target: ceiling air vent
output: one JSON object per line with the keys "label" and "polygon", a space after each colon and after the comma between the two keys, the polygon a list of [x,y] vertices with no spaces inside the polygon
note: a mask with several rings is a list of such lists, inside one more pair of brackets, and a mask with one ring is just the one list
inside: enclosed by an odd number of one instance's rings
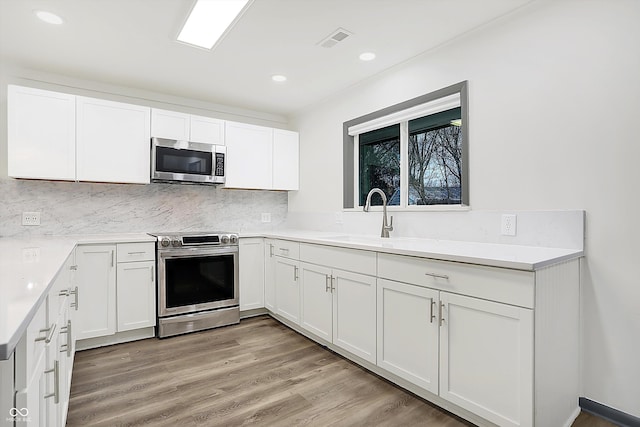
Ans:
{"label": "ceiling air vent", "polygon": [[327,37],[319,42],[318,44],[322,47],[326,48],[330,48],[334,46],[338,43],[344,40],[348,37],[352,35],[352,33],[342,28],[339,28],[336,30]]}

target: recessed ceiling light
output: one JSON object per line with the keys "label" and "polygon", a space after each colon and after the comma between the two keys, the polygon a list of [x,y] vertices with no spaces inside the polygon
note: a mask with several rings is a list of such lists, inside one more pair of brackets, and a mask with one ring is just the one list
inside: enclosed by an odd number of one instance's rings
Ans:
{"label": "recessed ceiling light", "polygon": [[374,59],[375,59],[376,56],[375,53],[370,52],[366,52],[359,55],[359,59],[363,61],[370,61]]}
{"label": "recessed ceiling light", "polygon": [[193,8],[178,37],[177,40],[185,43],[208,49],[212,49],[218,40],[231,28],[243,11],[249,0],[198,0]]}
{"label": "recessed ceiling light", "polygon": [[39,10],[34,11],[34,12],[37,17],[44,22],[51,24],[58,25],[62,24],[64,22],[62,18],[59,16],[53,13],[45,11]]}
{"label": "recessed ceiling light", "polygon": [[283,75],[280,75],[276,74],[278,75],[273,75],[272,78],[273,81],[281,83],[281,82],[285,82],[287,79],[287,77]]}

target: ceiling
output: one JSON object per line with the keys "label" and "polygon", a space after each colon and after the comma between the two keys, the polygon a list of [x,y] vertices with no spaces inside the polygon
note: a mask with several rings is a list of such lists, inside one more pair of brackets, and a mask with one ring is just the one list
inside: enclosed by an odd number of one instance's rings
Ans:
{"label": "ceiling", "polygon": [[[276,114],[289,115],[324,98],[510,12],[532,0],[255,0],[236,24],[212,52],[178,43],[175,39],[195,0],[0,0],[0,61],[18,67],[215,103]],[[340,26],[354,34],[332,48],[322,48],[318,43]],[[57,26],[43,23],[32,14],[35,9],[49,10],[63,17],[65,24]],[[377,58],[369,62],[360,61],[357,56],[364,51],[376,52]],[[284,84],[271,81],[272,74],[283,74],[289,78]]]}

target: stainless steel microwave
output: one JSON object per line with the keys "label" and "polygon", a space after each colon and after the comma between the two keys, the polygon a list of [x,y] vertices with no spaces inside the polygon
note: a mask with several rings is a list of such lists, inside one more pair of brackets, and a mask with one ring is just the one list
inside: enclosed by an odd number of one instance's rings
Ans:
{"label": "stainless steel microwave", "polygon": [[155,182],[176,182],[210,184],[221,184],[225,183],[226,161],[226,146],[158,138],[153,137],[151,141],[151,180]]}

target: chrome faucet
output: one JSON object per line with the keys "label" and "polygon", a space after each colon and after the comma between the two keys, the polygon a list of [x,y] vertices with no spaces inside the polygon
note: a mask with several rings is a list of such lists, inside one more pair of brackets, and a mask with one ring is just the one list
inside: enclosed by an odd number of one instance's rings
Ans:
{"label": "chrome faucet", "polygon": [[393,216],[390,217],[390,223],[387,222],[387,198],[384,192],[378,188],[374,188],[370,190],[367,196],[365,206],[364,204],[363,211],[368,212],[370,207],[371,199],[373,193],[377,193],[381,196],[383,203],[383,221],[381,233],[381,238],[389,238],[389,231],[393,231]]}

